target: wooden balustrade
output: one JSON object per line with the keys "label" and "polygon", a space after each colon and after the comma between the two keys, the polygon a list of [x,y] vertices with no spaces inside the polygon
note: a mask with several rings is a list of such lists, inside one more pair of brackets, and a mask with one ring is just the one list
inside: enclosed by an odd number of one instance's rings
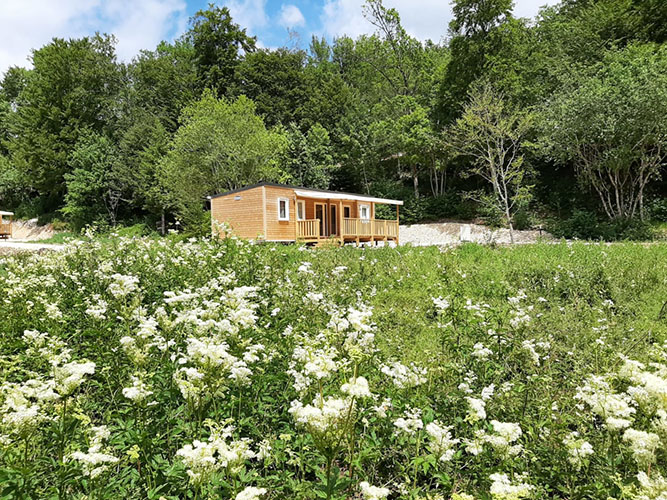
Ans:
{"label": "wooden balustrade", "polygon": [[320,237],[320,223],[319,219],[307,219],[297,221],[297,237],[300,239],[311,239]]}
{"label": "wooden balustrade", "polygon": [[[347,238],[351,237],[356,238],[371,238],[379,240],[394,239],[398,239],[398,221],[394,220],[360,219],[362,218],[344,218],[342,222],[342,237]],[[297,239],[310,240],[323,238],[327,237],[320,234],[320,219],[297,220]],[[332,237],[340,237],[341,235],[332,235]]]}
{"label": "wooden balustrade", "polygon": [[343,221],[343,236],[348,236],[371,237],[379,239],[390,238],[396,238],[398,235],[398,222],[394,220],[377,220],[353,218],[345,218]]}

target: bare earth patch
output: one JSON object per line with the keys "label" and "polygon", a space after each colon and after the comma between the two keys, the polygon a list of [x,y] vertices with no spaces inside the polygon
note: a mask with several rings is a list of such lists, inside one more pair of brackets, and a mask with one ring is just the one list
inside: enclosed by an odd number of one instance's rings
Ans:
{"label": "bare earth patch", "polygon": [[[423,224],[401,225],[399,229],[400,244],[411,244],[415,246],[427,246],[431,245],[442,246],[456,245],[466,242],[472,242],[484,244],[510,244],[509,229],[494,229],[480,224],[453,222]],[[555,238],[544,231],[534,230],[526,230],[522,231],[514,230],[515,243],[521,244],[534,243],[545,240],[550,241]]]}

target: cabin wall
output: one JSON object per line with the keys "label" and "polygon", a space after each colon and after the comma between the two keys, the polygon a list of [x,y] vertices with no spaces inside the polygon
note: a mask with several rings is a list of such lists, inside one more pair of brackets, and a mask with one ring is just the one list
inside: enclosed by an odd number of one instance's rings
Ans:
{"label": "cabin wall", "polygon": [[[211,216],[213,221],[229,224],[234,235],[246,239],[256,239],[264,233],[263,187],[257,187],[252,189],[214,198],[211,199]],[[214,225],[213,232],[217,231]]]}
{"label": "cabin wall", "polygon": [[[274,241],[294,241],[296,237],[296,197],[293,189],[269,186],[264,186],[266,194],[266,227],[267,225],[266,239]],[[279,198],[287,198],[289,201],[289,221],[278,221],[278,202]]]}

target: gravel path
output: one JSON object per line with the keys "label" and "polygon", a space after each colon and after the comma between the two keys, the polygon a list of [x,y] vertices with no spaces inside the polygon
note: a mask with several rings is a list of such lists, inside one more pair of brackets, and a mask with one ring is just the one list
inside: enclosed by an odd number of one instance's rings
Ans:
{"label": "gravel path", "polygon": [[0,240],[0,254],[10,254],[20,252],[28,252],[55,251],[61,250],[65,248],[65,245],[59,244],[51,244],[35,242],[35,243],[25,241],[9,240]]}
{"label": "gravel path", "polygon": [[[410,244],[417,246],[439,245],[437,246],[456,245],[465,242],[472,242],[486,244],[510,244],[509,229],[493,229],[483,225],[467,223],[444,222],[440,223],[401,225],[399,229],[400,241],[401,245]],[[522,231],[514,230],[515,243],[522,244],[533,243],[544,240],[554,240],[547,232],[534,230]]]}

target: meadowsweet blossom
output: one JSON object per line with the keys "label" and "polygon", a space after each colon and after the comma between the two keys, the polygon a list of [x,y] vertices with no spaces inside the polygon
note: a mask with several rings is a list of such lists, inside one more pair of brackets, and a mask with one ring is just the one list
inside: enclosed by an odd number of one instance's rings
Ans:
{"label": "meadowsweet blossom", "polygon": [[468,404],[468,410],[466,418],[470,421],[474,422],[486,419],[486,403],[481,399],[470,397],[465,397]]}
{"label": "meadowsweet blossom", "polygon": [[629,395],[621,393],[615,393],[607,380],[603,377],[593,375],[588,378],[585,385],[577,388],[575,399],[583,401],[591,407],[592,412],[602,419],[603,419],[606,427],[611,430],[618,430],[626,428],[632,424],[633,416],[636,412],[635,408],[631,406],[632,400]]}
{"label": "meadowsweet blossom", "polygon": [[493,433],[486,435],[485,440],[498,452],[511,456],[516,455],[522,451],[522,445],[513,444],[522,436],[522,431],[518,423],[502,422],[492,419],[491,424],[493,428]]}
{"label": "meadowsweet blossom", "polygon": [[384,398],[382,402],[378,405],[373,407],[373,409],[378,417],[383,418],[387,418],[387,413],[392,407],[392,402],[391,398]]}
{"label": "meadowsweet blossom", "polygon": [[208,482],[212,474],[220,468],[215,457],[216,447],[212,444],[205,442],[196,440],[191,444],[187,444],[178,450],[176,454],[187,468],[187,473],[191,482],[197,485]]}
{"label": "meadowsweet blossom", "polygon": [[437,297],[432,298],[432,301],[438,312],[442,313],[442,312],[450,307],[450,303],[448,299],[449,298],[443,298],[439,296],[439,297],[435,298]]}
{"label": "meadowsweet blossom", "polygon": [[119,459],[111,454],[103,448],[105,441],[109,439],[110,433],[106,426],[93,426],[88,431],[90,445],[87,452],[77,451],[70,454],[70,458],[77,461],[81,464],[84,475],[89,476],[92,480],[107,471],[110,465],[117,463]]}
{"label": "meadowsweet blossom", "polygon": [[640,467],[646,467],[656,461],[655,451],[661,447],[661,442],[660,437],[656,434],[628,428],[623,435],[623,441],[629,443],[631,449],[635,460]]}
{"label": "meadowsweet blossom", "polygon": [[404,416],[399,418],[394,421],[394,425],[399,433],[404,433],[408,435],[414,435],[415,433],[423,428],[423,423],[421,417],[421,410],[415,408],[411,409],[409,408],[404,412]]}
{"label": "meadowsweet blossom", "polygon": [[324,437],[326,433],[336,432],[344,428],[348,421],[348,416],[354,411],[354,405],[352,401],[348,399],[336,398],[330,396],[324,399],[317,396],[311,404],[304,406],[300,401],[296,400],[292,401],[288,412],[292,414],[297,424],[304,427],[312,434],[319,437]]}
{"label": "meadowsweet blossom", "polygon": [[637,474],[637,479],[640,487],[639,491],[635,493],[632,498],[636,500],[663,500],[667,499],[667,479],[663,478],[660,473],[654,472],[649,476],[646,472],[642,471]]}
{"label": "meadowsweet blossom", "polygon": [[265,495],[267,493],[267,489],[263,488],[259,488],[251,486],[247,487],[236,495],[235,500],[259,500],[261,496]]}
{"label": "meadowsweet blossom", "polygon": [[386,499],[390,492],[388,488],[379,487],[370,485],[368,482],[364,481],[359,484],[361,492],[363,496],[364,500],[381,500]]}
{"label": "meadowsweet blossom", "polygon": [[356,379],[352,378],[346,383],[341,387],[341,391],[347,394],[352,397],[361,398],[371,397],[372,395],[369,389],[368,382],[365,377],[357,377]]}
{"label": "meadowsweet blossom", "polygon": [[530,497],[535,487],[522,481],[526,479],[526,475],[519,475],[513,480],[510,479],[507,474],[495,473],[489,477],[492,482],[490,490],[493,500],[518,500]]}
{"label": "meadowsweet blossom", "polygon": [[93,300],[88,300],[87,303],[88,305],[85,313],[93,318],[98,320],[102,320],[106,319],[106,315],[108,304],[105,300],[103,300],[99,294],[95,294],[90,298]]}
{"label": "meadowsweet blossom", "polygon": [[485,346],[482,342],[476,343],[473,347],[473,351],[471,355],[481,361],[487,360],[493,353],[493,351]]}
{"label": "meadowsweet blossom", "polygon": [[484,446],[486,442],[486,433],[483,429],[479,429],[474,432],[474,439],[464,439],[463,443],[465,446],[466,451],[472,455],[476,456],[484,451]]}
{"label": "meadowsweet blossom", "polygon": [[[322,380],[328,378],[338,370],[338,363],[336,360],[338,356],[337,350],[332,347],[318,348],[307,346],[297,346],[294,350],[288,374],[292,375],[295,380],[294,386],[297,391],[304,392],[316,380]],[[300,366],[300,370],[296,368]]]}
{"label": "meadowsweet blossom", "polygon": [[563,439],[563,443],[567,447],[568,457],[568,461],[579,470],[587,461],[589,456],[594,454],[593,446],[586,440],[579,438],[579,433],[575,431],[570,433]]}
{"label": "meadowsweet blossom", "polygon": [[451,500],[475,500],[475,499],[472,495],[465,493],[453,493],[451,497]]}
{"label": "meadowsweet blossom", "polygon": [[132,386],[123,388],[122,393],[126,398],[131,400],[136,403],[139,404],[143,403],[147,398],[153,394],[149,389],[146,383],[139,377],[134,375],[130,377],[132,381]]}
{"label": "meadowsweet blossom", "polygon": [[427,380],[425,376],[427,372],[425,368],[421,368],[412,363],[408,367],[397,361],[395,361],[381,366],[381,372],[391,378],[395,386],[399,388],[410,388],[418,386],[426,382]]}
{"label": "meadowsweet blossom", "polygon": [[452,459],[456,451],[454,447],[461,440],[452,438],[451,432],[452,426],[444,426],[437,420],[428,424],[425,429],[429,437],[429,442],[428,446],[431,452],[437,456],[440,461],[447,462]]}
{"label": "meadowsweet blossom", "polygon": [[83,383],[86,375],[91,375],[95,373],[96,364],[93,362],[71,362],[64,365],[55,367],[54,370],[54,378],[57,392],[64,396],[72,393]]}
{"label": "meadowsweet blossom", "polygon": [[138,289],[139,278],[133,276],[116,273],[110,276],[111,282],[108,287],[108,290],[114,298],[122,298],[127,296]]}

